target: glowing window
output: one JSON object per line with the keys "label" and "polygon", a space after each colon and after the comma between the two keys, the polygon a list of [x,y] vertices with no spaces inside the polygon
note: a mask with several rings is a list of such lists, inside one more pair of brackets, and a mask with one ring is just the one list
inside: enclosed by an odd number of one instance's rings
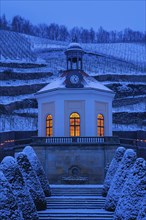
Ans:
{"label": "glowing window", "polygon": [[70,136],[80,136],[80,115],[77,113],[72,113],[70,116]]}
{"label": "glowing window", "polygon": [[100,136],[104,136],[104,116],[102,114],[98,114],[97,119],[97,135]]}
{"label": "glowing window", "polygon": [[46,119],[46,136],[52,136],[53,134],[53,122],[52,115],[49,114]]}

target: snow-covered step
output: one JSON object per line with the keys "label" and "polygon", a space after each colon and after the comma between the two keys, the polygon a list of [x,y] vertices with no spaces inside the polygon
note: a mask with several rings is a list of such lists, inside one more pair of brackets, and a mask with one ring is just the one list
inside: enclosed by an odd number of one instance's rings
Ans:
{"label": "snow-covered step", "polygon": [[102,186],[94,185],[58,185],[52,186],[51,187],[52,195],[53,196],[45,198],[47,199],[47,209],[43,211],[38,212],[40,220],[46,220],[50,219],[57,220],[90,220],[94,219],[99,220],[112,220],[113,218],[113,214],[114,213],[105,211],[104,208],[105,198],[101,196],[102,190]]}
{"label": "snow-covered step", "polygon": [[101,188],[96,187],[92,188],[82,186],[82,189],[81,187],[77,185],[77,186],[72,187],[72,188],[68,186],[66,188],[62,187],[61,189],[61,187],[57,187],[57,186],[52,188],[52,196],[57,196],[62,195],[69,196],[67,195],[74,196],[78,196],[76,195],[85,196],[101,196],[102,192],[102,188],[100,187]]}
{"label": "snow-covered step", "polygon": [[82,219],[86,219],[91,220],[89,219],[106,220],[112,220],[113,218],[113,214],[109,212],[102,210],[98,211],[100,210],[90,210],[86,209],[86,210],[81,209],[75,210],[69,209],[61,211],[57,209],[56,210],[52,210],[55,212],[43,213],[39,213],[39,219],[42,220],[46,220],[51,219],[55,220],[60,219],[64,220],[66,219],[70,220],[74,219],[78,220]]}

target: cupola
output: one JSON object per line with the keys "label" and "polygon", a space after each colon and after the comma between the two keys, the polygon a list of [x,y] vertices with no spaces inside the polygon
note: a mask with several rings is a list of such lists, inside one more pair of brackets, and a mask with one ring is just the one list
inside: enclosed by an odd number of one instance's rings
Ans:
{"label": "cupola", "polygon": [[82,70],[83,68],[83,58],[84,52],[80,44],[78,43],[70,43],[66,51],[65,51],[67,63],[67,70],[74,70],[74,69],[78,70]]}

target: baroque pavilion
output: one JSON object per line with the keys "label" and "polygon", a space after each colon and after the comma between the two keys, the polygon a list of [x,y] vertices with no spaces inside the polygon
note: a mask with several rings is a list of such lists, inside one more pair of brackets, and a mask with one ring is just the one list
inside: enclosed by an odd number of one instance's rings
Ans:
{"label": "baroque pavilion", "polygon": [[84,52],[80,44],[76,43],[71,43],[65,52],[67,64],[67,69],[58,77],[49,84],[36,93],[36,97],[38,102],[38,136],[41,137],[47,136],[52,137],[67,137],[80,136],[84,137],[91,136],[112,136],[112,102],[114,95],[113,91],[103,85],[87,74],[83,69],[83,58]]}

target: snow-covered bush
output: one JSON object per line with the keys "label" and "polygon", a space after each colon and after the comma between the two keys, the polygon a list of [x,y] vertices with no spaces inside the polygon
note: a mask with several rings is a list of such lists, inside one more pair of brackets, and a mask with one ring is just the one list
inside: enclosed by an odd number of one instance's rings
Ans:
{"label": "snow-covered bush", "polygon": [[27,156],[31,164],[31,165],[36,172],[37,175],[39,179],[43,190],[45,194],[45,196],[49,196],[51,195],[50,186],[49,188],[49,183],[46,176],[43,168],[35,152],[31,146],[26,146],[23,151]]}
{"label": "snow-covered bush", "polygon": [[31,195],[36,206],[37,210],[42,210],[46,209],[46,201],[45,196],[43,191],[39,180],[28,159],[26,154],[25,154],[21,152],[21,153],[18,154],[16,158],[23,176],[24,179],[26,183]]}
{"label": "snow-covered bush", "polygon": [[111,185],[106,198],[105,205],[105,209],[109,211],[114,211],[116,207],[121,194],[122,189],[125,182],[126,181],[129,174],[129,172],[133,165],[136,159],[136,153],[131,149],[127,149],[125,152],[120,165],[117,170],[111,183]]}
{"label": "snow-covered bush", "polygon": [[15,197],[13,193],[10,185],[3,173],[4,172],[0,171],[0,219],[3,220],[23,220],[22,214],[20,210],[18,209],[18,205]]}
{"label": "snow-covered bush", "polygon": [[114,220],[123,219],[129,220],[132,219],[137,219],[137,217],[140,207],[141,202],[144,198],[145,195],[146,197],[146,161],[142,158],[138,158],[129,173],[128,178],[125,183],[123,187],[122,192],[117,205],[114,216]]}
{"label": "snow-covered bush", "polygon": [[12,157],[10,156],[8,156],[4,158],[1,163],[0,168],[2,170],[10,184],[13,192],[15,196],[19,207],[22,212],[23,218],[26,220],[35,220],[39,219],[36,208],[33,201],[31,196],[26,185],[25,184],[23,177],[16,160]]}
{"label": "snow-covered bush", "polygon": [[118,147],[116,151],[115,152],[114,156],[107,171],[103,186],[103,190],[102,194],[103,196],[107,196],[107,194],[111,184],[111,180],[112,181],[118,167],[122,159],[125,152],[125,148],[123,147]]}
{"label": "snow-covered bush", "polygon": [[[140,208],[137,218],[139,220],[146,220],[146,194],[144,198],[141,202]],[[145,183],[145,185],[146,185],[146,184]]]}

